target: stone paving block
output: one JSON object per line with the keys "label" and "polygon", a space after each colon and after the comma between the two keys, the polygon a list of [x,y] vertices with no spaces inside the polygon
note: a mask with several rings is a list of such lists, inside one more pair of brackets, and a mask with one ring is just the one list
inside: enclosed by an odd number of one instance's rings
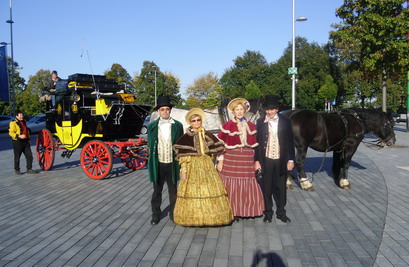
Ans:
{"label": "stone paving block", "polygon": [[[296,247],[294,246],[283,246],[283,250],[284,252],[285,258],[297,258],[299,257],[297,251]],[[274,251],[280,253],[282,252],[280,251]]]}
{"label": "stone paving block", "polygon": [[213,264],[214,267],[227,267],[228,265],[228,260],[226,259],[215,259],[214,263]]}
{"label": "stone paving block", "polygon": [[333,266],[337,266],[341,267],[343,266],[347,266],[347,264],[343,257],[338,253],[328,253],[328,257],[331,262]]}
{"label": "stone paving block", "polygon": [[199,259],[199,265],[204,266],[204,265],[208,266],[212,266],[214,261],[215,255],[215,250],[211,250],[203,249]]}
{"label": "stone paving block", "polygon": [[377,259],[376,257],[376,261],[374,265],[374,266],[385,267],[393,267],[392,263],[385,257],[382,255],[378,255]]}
{"label": "stone paving block", "polygon": [[171,260],[170,258],[170,263],[179,264],[183,264],[183,263],[188,251],[184,249],[176,249],[173,254]]}
{"label": "stone paving block", "polygon": [[324,249],[321,245],[322,244],[316,244],[318,245],[313,244],[315,245],[309,245],[310,250],[315,258],[327,258],[327,255]]}
{"label": "stone paving block", "polygon": [[243,266],[251,266],[251,265],[256,258],[257,260],[258,251],[255,247],[254,249],[243,250],[242,256],[243,258]]}
{"label": "stone paving block", "polygon": [[183,265],[185,267],[193,267],[198,266],[198,258],[194,258],[189,257],[185,258]]}
{"label": "stone paving block", "polygon": [[206,250],[214,250],[217,246],[217,240],[218,242],[217,238],[206,238],[204,244],[203,249]]}
{"label": "stone paving block", "polygon": [[294,239],[293,239],[291,234],[289,233],[283,233],[280,235],[281,241],[283,246],[292,246],[296,245],[294,243]]}
{"label": "stone paving block", "polygon": [[331,259],[325,258],[316,258],[317,265],[321,267],[329,267],[333,266],[330,260]]}
{"label": "stone paving block", "polygon": [[219,235],[220,229],[221,228],[209,228],[207,232],[206,238],[215,238],[217,239]]}
{"label": "stone paving block", "polygon": [[201,254],[203,246],[203,244],[195,243],[191,243],[191,245],[188,251],[187,255],[188,257],[199,258]]}
{"label": "stone paving block", "polygon": [[242,267],[243,265],[243,260],[241,256],[239,256],[231,255],[230,257],[229,255],[228,262],[228,266],[235,267]]}
{"label": "stone paving block", "polygon": [[163,266],[167,266],[170,260],[171,256],[169,255],[164,255],[160,254],[156,259],[154,262],[153,266],[161,267]]}
{"label": "stone paving block", "polygon": [[289,267],[301,267],[304,265],[300,262],[302,261],[298,258],[287,258],[286,261],[287,259],[287,263]]}
{"label": "stone paving block", "polygon": [[349,248],[347,249],[339,249],[339,252],[340,254],[348,264],[349,265],[353,264],[357,264],[361,262],[359,260],[358,258],[354,252]]}
{"label": "stone paving block", "polygon": [[206,238],[206,234],[195,234],[192,241],[194,243],[204,243],[204,242]]}
{"label": "stone paving block", "polygon": [[236,233],[231,235],[230,245],[229,256],[238,256],[242,255],[243,247],[243,233],[241,232],[236,232]]}
{"label": "stone paving block", "polygon": [[310,264],[314,265],[316,262],[314,256],[310,250],[297,250],[298,255],[303,265]]}

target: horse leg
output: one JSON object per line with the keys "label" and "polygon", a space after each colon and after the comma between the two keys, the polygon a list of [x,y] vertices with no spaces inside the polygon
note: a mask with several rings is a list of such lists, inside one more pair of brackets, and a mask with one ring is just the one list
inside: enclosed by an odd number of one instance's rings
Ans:
{"label": "horse leg", "polygon": [[309,180],[304,170],[304,163],[306,156],[308,147],[306,145],[305,147],[301,147],[297,148],[296,161],[296,167],[298,172],[298,176],[301,188],[305,190],[310,192],[315,191],[314,187],[313,186]]}
{"label": "horse leg", "polygon": [[288,171],[287,176],[286,186],[288,190],[292,190],[293,188],[292,179],[293,181],[293,173],[290,171]]}
{"label": "horse leg", "polygon": [[345,146],[343,153],[343,158],[341,163],[342,165],[341,166],[339,178],[340,187],[344,189],[349,189],[351,188],[350,184],[348,180],[348,172],[351,160],[359,145],[360,140],[356,141],[357,140],[352,140],[356,142],[351,142],[349,146]]}
{"label": "horse leg", "polygon": [[339,182],[340,187],[344,189],[350,189],[350,184],[348,180],[348,176],[349,162],[351,162],[343,158],[342,163],[342,168],[340,169]]}
{"label": "horse leg", "polygon": [[337,181],[339,179],[341,162],[341,153],[339,152],[334,151],[333,154],[332,172],[333,174],[334,180]]}

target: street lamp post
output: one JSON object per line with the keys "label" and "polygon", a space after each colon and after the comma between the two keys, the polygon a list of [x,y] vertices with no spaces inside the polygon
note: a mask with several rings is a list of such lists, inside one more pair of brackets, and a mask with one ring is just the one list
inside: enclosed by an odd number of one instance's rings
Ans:
{"label": "street lamp post", "polygon": [[305,21],[308,19],[305,17],[300,17],[296,19],[295,18],[295,0],[293,0],[292,17],[292,67],[289,71],[289,74],[292,74],[292,110],[296,109],[295,108],[295,95],[296,79],[297,69],[295,65],[295,25],[296,21]]}
{"label": "street lamp post", "polygon": [[154,78],[155,76],[154,83],[155,99],[155,108],[157,105],[157,74],[156,69],[155,67],[155,72],[154,76],[155,74]]}
{"label": "street lamp post", "polygon": [[14,76],[14,65],[13,46],[13,31],[12,26],[14,22],[13,23],[12,16],[12,0],[10,0],[10,19],[6,21],[6,22],[10,24],[10,30],[11,40],[10,44],[11,50],[11,99],[12,103],[11,114],[13,116],[15,112],[15,95]]}

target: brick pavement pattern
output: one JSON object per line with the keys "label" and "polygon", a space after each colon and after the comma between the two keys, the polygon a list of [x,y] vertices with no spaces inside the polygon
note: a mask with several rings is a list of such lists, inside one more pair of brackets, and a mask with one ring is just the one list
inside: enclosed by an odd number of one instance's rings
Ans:
{"label": "brick pavement pattern", "polygon": [[[293,222],[286,224],[276,219],[271,223],[263,223],[262,218],[241,220],[225,227],[198,228],[177,226],[169,220],[166,208],[162,219],[158,225],[151,227],[150,199],[152,190],[146,169],[132,172],[119,163],[115,164],[109,179],[93,180],[83,175],[79,162],[79,151],[75,152],[70,159],[61,158],[58,151],[53,170],[45,172],[15,176],[12,166],[12,151],[6,134],[0,134],[0,266],[319,266],[409,266],[409,186],[406,182],[409,177],[409,133],[404,132],[404,123],[396,126],[397,147],[374,150],[362,144],[353,159],[349,173],[352,189],[344,190],[336,186],[331,173],[331,155],[327,155],[322,170],[314,176],[315,192],[305,192],[297,186],[288,193],[287,213]],[[306,167],[309,176],[318,169],[324,155],[309,149]],[[165,188],[163,208],[168,205],[167,192]],[[40,169],[35,161],[34,167]]]}

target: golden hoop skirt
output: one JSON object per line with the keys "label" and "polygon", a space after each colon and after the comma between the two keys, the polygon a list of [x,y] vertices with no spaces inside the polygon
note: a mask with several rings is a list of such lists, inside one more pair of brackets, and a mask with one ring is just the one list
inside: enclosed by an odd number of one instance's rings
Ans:
{"label": "golden hoop skirt", "polygon": [[184,180],[180,180],[174,212],[174,222],[179,225],[188,226],[217,226],[230,224],[234,218],[224,185],[215,168],[212,159],[206,154],[201,156],[193,156],[189,157],[189,162],[187,162],[187,172],[188,178]]}

